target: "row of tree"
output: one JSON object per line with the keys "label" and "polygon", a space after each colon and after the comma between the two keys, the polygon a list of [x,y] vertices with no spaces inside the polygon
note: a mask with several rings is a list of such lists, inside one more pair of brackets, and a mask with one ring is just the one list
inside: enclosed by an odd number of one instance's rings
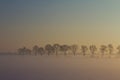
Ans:
{"label": "row of tree", "polygon": [[[59,55],[57,54],[61,53],[65,55],[69,54],[67,53],[72,53],[73,55],[77,55],[75,54],[79,52],[77,51],[81,51],[79,53],[83,54],[85,56],[87,53],[89,51],[91,55],[94,55],[99,52],[102,56],[103,55],[107,53],[111,54],[110,55],[114,53],[115,48],[114,48],[112,44],[106,45],[101,45],[99,49],[95,46],[97,45],[89,45],[91,46],[82,45],[80,46],[80,50],[78,46],[79,45],[70,45],[72,46],[66,45],[61,45],[57,44],[51,45],[52,44],[48,44],[44,47],[40,47],[36,45],[32,48],[32,50],[25,47],[21,48],[18,49],[18,54],[23,55],[41,55],[41,56],[45,54],[50,55],[54,54]],[[120,55],[120,44],[116,49],[117,49],[117,53],[119,53]]]}

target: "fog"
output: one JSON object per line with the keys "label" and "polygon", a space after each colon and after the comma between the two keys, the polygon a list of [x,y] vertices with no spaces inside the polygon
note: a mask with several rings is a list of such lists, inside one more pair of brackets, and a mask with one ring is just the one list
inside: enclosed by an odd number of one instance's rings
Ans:
{"label": "fog", "polygon": [[26,55],[28,56],[8,55],[3,55],[1,56],[0,57],[0,80],[120,80],[120,75],[119,77],[120,71],[120,57],[112,56],[111,58],[109,57],[91,57],[85,56],[87,57],[79,56],[71,56],[73,55],[67,56],[62,56],[64,55],[56,56],[51,55],[49,56],[32,56]]}

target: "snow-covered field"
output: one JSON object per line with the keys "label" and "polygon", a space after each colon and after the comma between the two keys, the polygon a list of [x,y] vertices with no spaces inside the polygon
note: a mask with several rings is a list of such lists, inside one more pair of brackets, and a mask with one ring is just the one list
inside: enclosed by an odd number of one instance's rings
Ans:
{"label": "snow-covered field", "polygon": [[1,55],[0,58],[0,80],[120,80],[120,57],[113,56],[109,57],[110,56],[104,57],[97,57],[93,58],[86,56],[87,57],[79,56],[62,56],[64,55],[58,56],[51,55],[49,56],[33,56],[25,55],[27,56],[9,55]]}

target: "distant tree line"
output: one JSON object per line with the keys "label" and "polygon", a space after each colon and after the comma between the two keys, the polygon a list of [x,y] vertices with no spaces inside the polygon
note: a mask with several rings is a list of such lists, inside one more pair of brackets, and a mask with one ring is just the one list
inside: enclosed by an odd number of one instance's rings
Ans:
{"label": "distant tree line", "polygon": [[[62,45],[58,44],[50,45],[52,44],[48,44],[46,45],[44,46],[46,47],[40,47],[36,45],[31,49],[25,48],[27,47],[19,48],[18,50],[18,54],[21,55],[42,55],[40,56],[48,54],[46,55],[58,55],[62,54],[63,55],[67,55],[71,54],[75,56],[75,55],[79,54],[83,54],[81,55],[86,56],[89,52],[89,55],[95,56],[94,55],[98,54],[102,55],[102,56],[107,54],[111,55],[114,54],[115,50],[115,49],[112,44],[105,45],[101,45],[100,48],[97,48],[96,45],[89,45],[91,46],[81,45],[79,48],[78,45],[74,44],[75,45]],[[120,45],[116,48],[117,50],[117,54],[120,54]]]}

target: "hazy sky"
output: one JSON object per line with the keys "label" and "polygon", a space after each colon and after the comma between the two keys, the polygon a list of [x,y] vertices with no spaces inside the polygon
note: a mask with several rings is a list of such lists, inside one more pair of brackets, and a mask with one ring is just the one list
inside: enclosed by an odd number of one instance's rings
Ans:
{"label": "hazy sky", "polygon": [[44,45],[48,43],[52,43],[50,44],[56,43],[65,44],[63,43],[70,44],[74,44],[72,43],[79,44],[109,44],[107,43],[119,44],[120,42],[120,0],[0,0],[0,51],[13,51],[20,47],[25,46],[29,47],[30,49],[33,45],[37,44],[40,45]]}

